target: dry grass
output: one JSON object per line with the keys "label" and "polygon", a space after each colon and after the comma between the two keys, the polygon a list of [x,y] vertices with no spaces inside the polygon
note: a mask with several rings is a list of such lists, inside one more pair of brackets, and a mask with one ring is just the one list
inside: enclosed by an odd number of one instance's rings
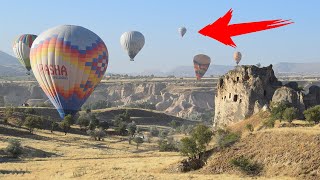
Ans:
{"label": "dry grass", "polygon": [[[217,175],[190,173],[185,173],[173,174],[163,172],[163,169],[183,159],[179,154],[174,152],[166,153],[157,151],[156,143],[144,143],[137,151],[135,145],[129,145],[128,142],[119,137],[106,138],[105,141],[99,142],[89,141],[87,136],[69,134],[65,136],[63,133],[56,132],[52,134],[47,131],[36,131],[36,135],[22,136],[16,138],[21,140],[23,146],[31,147],[35,152],[32,157],[27,156],[18,161],[0,163],[0,179],[93,179],[237,179],[240,177],[233,175]],[[7,139],[13,136],[0,132],[0,149],[7,147]],[[15,128],[10,129],[16,133],[24,133],[25,130]],[[0,152],[0,160],[3,159]],[[4,126],[0,125],[3,129]]]}

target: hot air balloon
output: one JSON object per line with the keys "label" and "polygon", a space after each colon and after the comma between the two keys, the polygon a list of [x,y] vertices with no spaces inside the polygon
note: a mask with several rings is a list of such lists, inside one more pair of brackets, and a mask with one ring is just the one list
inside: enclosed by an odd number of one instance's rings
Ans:
{"label": "hot air balloon", "polygon": [[187,31],[188,30],[184,27],[180,27],[178,30],[179,33],[181,37],[183,37]]}
{"label": "hot air balloon", "polygon": [[31,70],[30,61],[29,54],[30,56],[30,49],[32,45],[32,44],[37,37],[36,35],[30,34],[23,34],[15,39],[13,43],[13,51],[15,55],[20,62],[27,70],[28,71],[27,74],[31,74],[30,73],[29,71]]}
{"label": "hot air balloon", "polygon": [[38,82],[45,93],[56,108],[62,118],[68,114],[74,115],[81,107],[104,76],[108,65],[108,51],[106,46],[100,37],[91,31],[80,26],[70,25],[62,25],[50,29],[40,34],[33,44],[30,52],[31,66],[34,74]]}
{"label": "hot air balloon", "polygon": [[120,43],[122,47],[128,54],[130,58],[130,61],[134,61],[134,58],[139,52],[143,47],[145,43],[145,39],[142,33],[141,33],[137,31],[130,31],[122,34],[122,35],[120,38]]}
{"label": "hot air balloon", "polygon": [[241,60],[242,56],[242,54],[241,53],[237,51],[237,52],[234,53],[234,60],[236,61],[237,65],[238,65]]}
{"label": "hot air balloon", "polygon": [[203,54],[199,54],[193,57],[195,58],[193,60],[194,64],[194,68],[196,75],[197,80],[200,80],[204,75],[208,69],[209,66],[211,62],[211,60],[209,56]]}

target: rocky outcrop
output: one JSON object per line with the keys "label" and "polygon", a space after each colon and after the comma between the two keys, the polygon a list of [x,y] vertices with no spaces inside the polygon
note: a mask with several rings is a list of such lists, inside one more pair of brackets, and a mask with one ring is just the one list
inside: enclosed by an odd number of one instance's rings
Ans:
{"label": "rocky outcrop", "polygon": [[[185,117],[193,113],[201,113],[209,110],[213,110],[214,104],[214,89],[212,84],[203,83],[185,82],[183,81],[179,82],[135,82],[108,83],[100,83],[88,99],[86,103],[93,103],[101,100],[111,102],[113,107],[118,107],[129,106],[132,104],[147,103],[154,104],[157,110],[167,113],[167,114],[181,117]],[[2,83],[0,86],[0,106],[2,103],[2,106],[11,104],[17,106],[26,103],[31,106],[36,106],[40,104],[49,104],[48,99],[39,86],[35,83]]]}
{"label": "rocky outcrop", "polygon": [[88,98],[88,103],[93,102],[99,99],[104,100],[111,102],[116,106],[127,106],[131,104],[147,103],[156,105],[156,110],[164,112],[171,115],[182,117],[188,116],[193,113],[201,113],[209,110],[213,110],[214,104],[214,92],[213,87],[195,87],[183,84],[156,82],[150,82],[146,83],[145,82],[141,83],[134,83],[112,84],[103,84],[99,85],[89,99]]}
{"label": "rocky outcrop", "polygon": [[262,110],[265,111],[269,109],[268,107],[270,102],[277,103],[285,102],[298,109],[300,117],[298,118],[303,118],[303,111],[308,108],[320,104],[320,87],[314,85],[309,88],[308,94],[305,95],[297,82],[289,82],[282,86],[282,84],[275,76],[271,65],[267,67],[259,68],[255,66],[239,66],[229,72],[220,78],[219,82],[217,85],[217,92],[215,98],[215,109],[214,126],[219,127],[219,126],[230,125],[238,122]]}
{"label": "rocky outcrop", "polygon": [[304,103],[306,108],[313,107],[311,106],[319,105],[320,103],[320,87],[314,85],[309,88],[309,92],[308,94],[304,96]]}
{"label": "rocky outcrop", "polygon": [[248,117],[257,112],[272,100],[273,95],[275,91],[282,83],[278,81],[273,72],[272,65],[261,68],[254,66],[238,66],[220,78],[217,87],[217,92],[215,98],[215,109],[214,126],[218,126],[229,125],[240,121]]}
{"label": "rocky outcrop", "polygon": [[302,92],[298,91],[295,90],[287,86],[283,86],[283,87],[277,89],[274,94],[272,98],[272,102],[275,103],[279,103],[283,102],[289,104],[293,107],[297,108],[299,111],[300,117],[304,117],[303,116],[302,112],[305,110],[304,98],[304,94]]}

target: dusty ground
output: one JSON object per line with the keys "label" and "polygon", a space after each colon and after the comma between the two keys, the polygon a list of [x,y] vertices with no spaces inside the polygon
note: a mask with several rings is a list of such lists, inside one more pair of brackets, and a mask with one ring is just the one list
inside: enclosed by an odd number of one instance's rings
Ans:
{"label": "dusty ground", "polygon": [[[28,150],[28,155],[24,154],[24,157],[17,161],[9,161],[5,159],[3,154],[0,153],[0,179],[94,179],[244,179],[233,175],[217,175],[190,173],[182,173],[176,174],[168,173],[164,173],[163,169],[183,158],[177,153],[162,153],[157,151],[156,143],[144,143],[137,151],[135,145],[129,145],[127,141],[123,140],[119,137],[106,138],[105,141],[99,142],[89,141],[87,136],[69,134],[65,136],[63,133],[56,132],[53,134],[47,131],[38,130],[35,135],[30,135],[24,130],[14,128],[10,128],[11,134],[21,134],[16,138],[21,140],[22,144]],[[9,132],[3,130],[4,126],[0,124],[0,149],[5,148],[7,144],[7,139],[12,137]]]}
{"label": "dusty ground", "polygon": [[[293,177],[296,179],[305,179],[320,180],[320,156],[318,152],[320,145],[320,127],[319,125],[312,127],[281,127],[279,122],[276,122],[276,128],[268,129],[259,129],[264,119],[268,118],[268,112],[255,115],[248,119],[228,127],[235,132],[242,131],[242,139],[237,143],[230,147],[215,153],[209,158],[207,166],[199,171],[201,173],[220,173],[241,174],[238,169],[231,165],[230,161],[242,155],[254,162],[260,164],[263,168],[260,175],[266,177],[283,177],[288,176]],[[246,124],[251,124],[255,127],[255,131],[251,134],[245,129]],[[301,121],[295,120],[293,124],[302,126],[306,125],[305,121]]]}

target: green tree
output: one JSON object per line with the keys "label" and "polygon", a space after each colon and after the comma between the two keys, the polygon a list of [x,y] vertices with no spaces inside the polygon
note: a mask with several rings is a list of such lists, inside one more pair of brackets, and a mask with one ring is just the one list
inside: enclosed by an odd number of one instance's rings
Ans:
{"label": "green tree", "polygon": [[105,129],[103,130],[107,130],[109,127],[109,123],[107,121],[103,121],[99,123],[100,128]]}
{"label": "green tree", "polygon": [[[206,147],[212,139],[213,133],[210,129],[210,128],[204,125],[200,124],[201,125],[197,125],[193,130],[191,134],[191,137],[196,141],[197,145],[198,148],[200,152],[204,152],[206,151]],[[200,160],[200,157],[199,158]]]}
{"label": "green tree", "polygon": [[100,127],[101,128],[97,128],[94,133],[97,140],[99,141],[103,140],[103,139],[106,135],[106,133],[104,129]]}
{"label": "green tree", "polygon": [[133,121],[131,124],[130,122],[127,126],[128,132],[131,137],[133,137],[137,129],[137,127],[135,123]]}
{"label": "green tree", "polygon": [[65,116],[63,121],[61,122],[60,122],[59,126],[63,131],[65,134],[65,135],[70,131],[73,120],[72,116],[70,114],[66,116]]}
{"label": "green tree", "polygon": [[77,124],[78,124],[81,130],[86,130],[90,123],[89,116],[88,118],[87,114],[81,114],[77,120]]}
{"label": "green tree", "polygon": [[53,133],[53,131],[57,129],[59,126],[59,124],[57,122],[53,121],[51,121],[51,133]]}
{"label": "green tree", "polygon": [[11,155],[9,156],[16,158],[22,154],[22,151],[23,149],[19,140],[15,139],[9,139],[8,143],[9,143],[7,147],[6,147],[4,151],[9,154]]}
{"label": "green tree", "polygon": [[298,118],[298,109],[293,107],[289,107],[291,108],[286,108],[284,112],[283,113],[283,119],[289,122],[290,123],[292,123],[293,120]]}
{"label": "green tree", "polygon": [[136,144],[136,148],[138,149],[139,145],[143,143],[143,138],[138,136],[136,138],[135,136],[133,140]]}
{"label": "green tree", "polygon": [[215,137],[216,138],[216,142],[218,146],[218,147],[223,148],[228,147],[239,141],[240,137],[240,134],[231,132],[227,130],[226,130],[221,129],[217,130]]}
{"label": "green tree", "polygon": [[174,120],[172,120],[169,124],[169,126],[173,128],[174,129],[176,129],[179,125],[180,127],[180,123],[178,121]]}
{"label": "green tree", "polygon": [[194,139],[187,137],[185,137],[180,140],[180,149],[179,149],[181,154],[184,156],[186,156],[190,158],[191,159],[196,159],[196,158],[199,153],[199,149],[198,149],[196,141]]}
{"label": "green tree", "polygon": [[199,124],[201,125],[198,125],[192,130],[190,139],[189,137],[187,137],[182,139],[181,142],[181,148],[180,150],[181,154],[187,156],[191,159],[197,159],[202,160],[202,156],[206,150],[206,146],[208,145],[212,138],[213,134],[209,127]]}
{"label": "green tree", "polygon": [[156,136],[160,135],[159,134],[159,131],[157,127],[155,126],[150,126],[149,129],[150,134],[155,137]]}
{"label": "green tree", "polygon": [[41,129],[43,124],[43,122],[40,117],[31,116],[27,116],[24,122],[24,126],[27,127],[30,133],[33,134],[34,129],[36,128]]}
{"label": "green tree", "polygon": [[31,114],[35,115],[36,113],[35,109],[33,108],[25,108],[24,113],[27,114]]}
{"label": "green tree", "polygon": [[283,120],[283,114],[285,110],[286,109],[290,107],[291,106],[287,103],[283,102],[279,103],[277,103],[272,105],[271,110],[271,118],[275,120],[281,120],[279,121]]}
{"label": "green tree", "polygon": [[320,122],[320,105],[318,105],[313,107],[312,107],[304,111],[303,113],[306,119],[306,121],[311,122],[315,122],[316,124]]}

